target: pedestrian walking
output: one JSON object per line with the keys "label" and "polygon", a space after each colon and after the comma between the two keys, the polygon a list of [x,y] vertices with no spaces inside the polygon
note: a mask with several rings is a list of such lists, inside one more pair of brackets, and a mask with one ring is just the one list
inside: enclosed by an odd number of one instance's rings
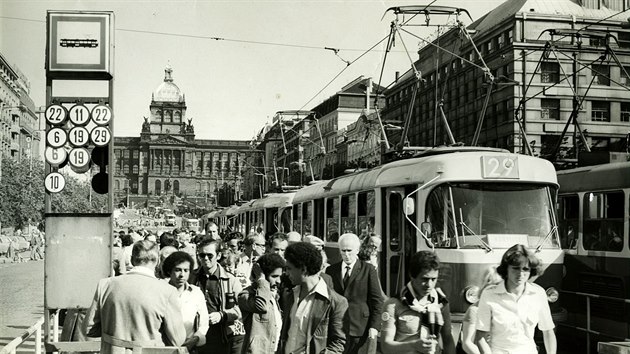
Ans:
{"label": "pedestrian walking", "polygon": [[[534,338],[535,326],[542,332],[546,354],[556,354],[557,345],[551,313],[544,289],[538,285],[527,280],[542,274],[542,265],[539,259],[523,245],[514,245],[506,251],[497,270],[503,281],[494,286],[490,287],[482,294],[477,313],[477,330],[476,337],[478,345],[484,354],[538,354]],[[489,346],[485,346],[488,333],[491,339]]]}

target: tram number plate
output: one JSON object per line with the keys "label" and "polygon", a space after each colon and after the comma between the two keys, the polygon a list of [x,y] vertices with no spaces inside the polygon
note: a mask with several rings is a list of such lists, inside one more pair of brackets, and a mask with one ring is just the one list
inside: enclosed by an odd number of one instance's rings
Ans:
{"label": "tram number plate", "polygon": [[488,179],[499,179],[503,178],[510,179],[519,179],[518,160],[518,156],[482,156],[482,177]]}

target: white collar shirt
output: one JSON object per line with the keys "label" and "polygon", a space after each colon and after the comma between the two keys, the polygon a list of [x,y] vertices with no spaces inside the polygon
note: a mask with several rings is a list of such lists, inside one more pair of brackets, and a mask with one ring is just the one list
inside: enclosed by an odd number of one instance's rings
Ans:
{"label": "white collar shirt", "polygon": [[181,310],[183,320],[186,333],[186,338],[191,338],[193,335],[199,338],[198,346],[204,345],[206,341],[206,333],[209,328],[209,316],[204,295],[199,287],[186,283],[183,292],[179,293],[179,297],[182,305]]}
{"label": "white collar shirt", "polygon": [[[342,273],[341,275],[343,280],[347,272],[350,272],[350,276],[356,264],[357,260],[356,258],[351,264],[348,264],[344,262],[342,262]],[[348,265],[351,268],[349,269],[348,270]]]}
{"label": "white collar shirt", "polygon": [[507,292],[504,281],[483,291],[479,304],[476,326],[477,330],[490,332],[490,345],[493,353],[530,354],[537,354],[536,345],[533,338],[536,325],[542,331],[551,330],[555,327],[552,319],[547,297],[543,288],[535,284],[527,282],[524,291],[520,297]]}
{"label": "white collar shirt", "polygon": [[314,298],[316,293],[328,299],[329,297],[328,289],[325,282],[320,277],[319,281],[312,291],[301,301],[299,301],[299,297],[301,286],[296,286],[293,290],[294,301],[290,313],[291,325],[289,329],[287,342],[285,349],[285,354],[301,354],[306,352],[306,345],[307,335],[310,329],[309,327],[311,316],[312,318],[311,310]]}

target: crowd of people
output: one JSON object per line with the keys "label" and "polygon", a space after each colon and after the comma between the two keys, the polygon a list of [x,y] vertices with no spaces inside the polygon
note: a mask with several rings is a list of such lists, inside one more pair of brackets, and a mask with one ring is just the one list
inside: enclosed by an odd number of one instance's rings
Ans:
{"label": "crowd of people", "polygon": [[83,332],[89,337],[101,337],[101,351],[107,353],[124,353],[143,347],[176,346],[197,353],[279,353],[283,354],[322,353],[377,353],[377,346],[382,353],[454,353],[458,350],[468,353],[538,353],[532,334],[537,325],[542,332],[547,353],[555,354],[555,338],[548,304],[543,289],[527,280],[541,271],[540,263],[530,251],[519,245],[509,248],[497,269],[486,274],[479,303],[471,307],[466,315],[462,341],[455,340],[451,333],[450,309],[446,296],[437,286],[440,263],[435,253],[421,250],[412,256],[408,265],[410,280],[397,295],[387,299],[382,290],[377,270],[381,238],[373,233],[362,238],[352,233],[342,234],[337,241],[341,261],[328,264],[323,240],[313,235],[302,236],[295,232],[272,234],[253,233],[245,236],[235,231],[220,235],[216,225],[211,224],[204,235],[175,230],[159,236],[134,229],[117,233],[113,269],[118,276],[101,280],[97,286],[92,305],[83,320]]}

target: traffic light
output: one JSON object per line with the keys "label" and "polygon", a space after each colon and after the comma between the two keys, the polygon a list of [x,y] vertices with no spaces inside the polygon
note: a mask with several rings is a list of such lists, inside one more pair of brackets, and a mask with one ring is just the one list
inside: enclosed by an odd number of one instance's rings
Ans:
{"label": "traffic light", "polygon": [[108,171],[109,157],[109,145],[103,146],[97,146],[92,150],[91,159],[94,165],[98,166],[98,172],[92,177],[91,184],[92,188],[96,193],[100,194],[104,194],[108,193],[109,189],[109,176],[107,172]]}

